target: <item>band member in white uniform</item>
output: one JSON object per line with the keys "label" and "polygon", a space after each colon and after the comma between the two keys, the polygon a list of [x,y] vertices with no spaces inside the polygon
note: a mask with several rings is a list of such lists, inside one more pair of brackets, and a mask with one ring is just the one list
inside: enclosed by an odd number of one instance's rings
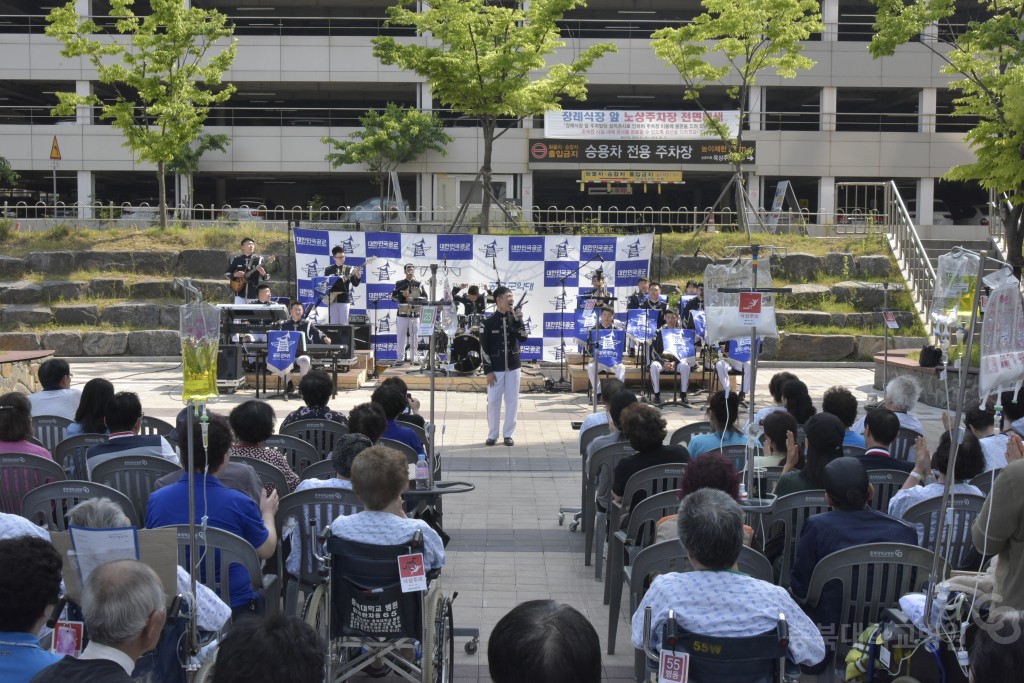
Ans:
{"label": "band member in white uniform", "polygon": [[688,405],[686,397],[691,368],[691,363],[695,363],[696,357],[689,357],[680,359],[673,356],[666,355],[662,331],[664,329],[680,329],[678,312],[674,309],[665,309],[664,314],[666,323],[664,328],[659,330],[651,346],[650,378],[654,402],[660,404],[660,377],[662,370],[680,375],[680,400],[684,405]]}
{"label": "band member in white uniform", "polygon": [[520,352],[520,343],[528,339],[521,311],[514,308],[514,295],[507,287],[499,286],[493,292],[496,310],[484,323],[481,339],[482,361],[488,387],[487,410],[488,434],[485,445],[494,446],[498,437],[502,400],[505,404],[504,427],[502,431],[505,446],[514,446],[513,436],[516,428],[521,367]]}
{"label": "band member in white uniform", "polygon": [[609,366],[597,363],[597,349],[599,344],[598,335],[599,330],[621,329],[614,317],[614,311],[609,305],[601,308],[601,317],[599,322],[592,330],[588,344],[593,360],[588,365],[588,372],[592,385],[596,387],[597,395],[601,394],[601,383],[596,380],[597,373],[604,371],[612,372],[617,379],[623,382],[626,372],[626,366],[621,362],[614,366]]}
{"label": "band member in white uniform", "polygon": [[396,318],[397,326],[397,363],[402,364],[411,356],[413,362],[417,362],[417,332],[419,324],[419,306],[414,306],[412,302],[424,297],[421,283],[414,278],[415,272],[415,264],[409,263],[404,266],[405,278],[396,282],[391,299],[399,303],[399,311]]}
{"label": "band member in white uniform", "polygon": [[332,324],[349,325],[349,311],[352,300],[352,289],[360,284],[362,272],[360,267],[345,266],[346,255],[342,246],[335,246],[332,250],[334,264],[325,268],[324,275],[338,277],[328,294],[329,298],[329,319]]}

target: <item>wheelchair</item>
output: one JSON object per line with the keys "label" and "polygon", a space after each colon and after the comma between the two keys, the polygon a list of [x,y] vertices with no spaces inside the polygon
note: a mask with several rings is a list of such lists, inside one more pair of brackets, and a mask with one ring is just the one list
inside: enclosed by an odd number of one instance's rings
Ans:
{"label": "wheelchair", "polygon": [[[321,582],[307,599],[303,611],[303,619],[317,631],[328,647],[324,680],[328,683],[345,681],[362,672],[376,678],[396,674],[414,683],[450,683],[453,679],[454,642],[452,602],[458,593],[446,598],[436,581],[429,582],[427,591],[402,593],[397,557],[422,551],[422,536],[419,531],[408,544],[387,546],[365,544],[331,536],[329,526],[317,539],[326,551],[314,554],[320,565]],[[435,570],[427,573],[428,582],[435,579],[441,571]]]}

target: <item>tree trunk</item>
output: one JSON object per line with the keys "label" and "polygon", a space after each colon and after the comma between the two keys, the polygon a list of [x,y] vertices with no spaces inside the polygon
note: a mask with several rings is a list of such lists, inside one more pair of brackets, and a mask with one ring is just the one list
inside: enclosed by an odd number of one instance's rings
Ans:
{"label": "tree trunk", "polygon": [[1005,202],[1001,202],[1001,212],[1004,223],[1004,232],[1007,249],[1007,259],[1011,265],[1014,276],[1020,279],[1024,265],[1024,226],[1021,221],[1024,210],[1024,205],[1015,205],[1007,211],[1005,207]]}
{"label": "tree trunk", "polygon": [[489,217],[491,202],[491,162],[496,122],[495,118],[491,116],[484,116],[482,120],[483,134],[483,161],[481,169],[482,197],[481,213],[478,233],[484,234],[489,232]]}
{"label": "tree trunk", "polygon": [[158,164],[157,174],[159,193],[160,226],[163,230],[167,228],[167,213],[166,192],[165,163],[161,161]]}
{"label": "tree trunk", "polygon": [[388,176],[380,173],[377,177],[377,181],[379,194],[381,217],[380,228],[385,231],[388,230],[388,219],[385,201],[386,195],[390,194],[385,192],[385,185]]}
{"label": "tree trunk", "polygon": [[736,181],[734,185],[734,196],[737,226],[737,231],[746,233],[749,242],[750,235],[747,217],[747,212],[744,194],[744,177],[742,173],[742,163],[734,163],[734,170]]}

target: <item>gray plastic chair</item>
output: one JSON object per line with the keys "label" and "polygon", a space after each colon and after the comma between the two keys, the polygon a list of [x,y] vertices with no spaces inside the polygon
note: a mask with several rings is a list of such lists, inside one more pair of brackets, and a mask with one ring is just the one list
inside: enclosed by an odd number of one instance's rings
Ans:
{"label": "gray plastic chair", "polygon": [[0,512],[17,515],[21,515],[23,498],[30,491],[49,482],[62,481],[67,479],[64,469],[52,460],[31,454],[8,453],[0,455]]}
{"label": "gray plastic chair", "polygon": [[301,604],[298,600],[299,590],[311,591],[322,582],[318,564],[314,559],[312,553],[316,536],[338,516],[354,514],[364,509],[364,505],[353,491],[339,488],[316,488],[293,493],[281,498],[279,508],[275,518],[279,542],[279,554],[283,553],[280,547],[286,527],[291,527],[291,553],[300,553],[299,576],[292,576],[285,571],[283,577],[285,584],[285,612],[299,616]]}
{"label": "gray plastic chair", "polygon": [[34,435],[46,449],[52,453],[57,445],[63,440],[66,431],[68,427],[74,421],[61,416],[51,415],[38,415],[32,417],[33,431]]}
{"label": "gray plastic chair", "polygon": [[865,448],[855,446],[847,445],[842,446],[843,455],[846,456],[855,457],[860,456],[865,454],[866,450]]}
{"label": "gray plastic chair", "polygon": [[682,444],[686,447],[693,436],[712,432],[712,428],[709,422],[705,421],[695,422],[677,429],[671,434],[669,444],[674,445]]}
{"label": "gray plastic chair", "polygon": [[[262,442],[262,446],[276,449],[284,455],[290,467],[297,475],[301,476],[304,470],[311,465],[323,461],[315,447],[298,437],[281,434],[277,434],[269,437]],[[326,460],[330,459],[329,454]]]}
{"label": "gray plastic chair", "polygon": [[[268,615],[280,612],[280,584],[278,575],[263,573],[263,567],[255,549],[243,538],[219,528],[207,527],[205,531],[197,529],[196,534],[199,547],[199,570],[195,576],[196,580],[215,592],[226,604],[231,605],[229,573],[228,569],[231,564],[241,564],[249,575],[253,590],[263,590],[266,597],[266,611]],[[178,564],[190,570],[189,539],[189,525],[170,525],[177,531],[178,555]]]}
{"label": "gray plastic chair", "polygon": [[234,456],[230,459],[234,462],[244,463],[251,466],[256,472],[260,479],[261,483],[264,487],[271,485],[277,490],[279,497],[283,497],[288,494],[289,490],[288,483],[284,473],[275,466],[263,461],[248,457],[240,456]]}
{"label": "gray plastic chair", "polygon": [[333,461],[329,459],[315,463],[304,469],[300,476],[301,480],[316,479],[327,479],[335,477],[338,474],[334,468]]}
{"label": "gray plastic chair", "polygon": [[889,452],[891,457],[898,460],[909,462],[914,462],[914,447],[916,439],[923,435],[913,430],[905,428],[900,428],[896,437],[889,446]]}
{"label": "gray plastic chair", "polygon": [[140,434],[145,435],[158,435],[166,437],[175,429],[174,425],[158,418],[144,415],[141,420],[140,425]]}
{"label": "gray plastic chair", "polygon": [[22,501],[22,516],[36,524],[52,531],[67,531],[66,512],[81,501],[104,497],[109,498],[121,508],[133,526],[139,527],[139,516],[131,500],[125,494],[110,487],[90,481],[74,480],[55,481],[38,487],[26,493]]}
{"label": "gray plastic chair", "polygon": [[[558,520],[560,527],[564,522],[564,515],[571,512],[574,516],[574,521],[570,523],[570,531],[575,531],[582,521],[585,534],[587,533],[587,506],[585,502],[587,495],[588,486],[586,468],[586,453],[593,440],[610,433],[610,426],[609,422],[605,422],[592,425],[582,432],[579,441],[579,448],[583,473],[581,481],[581,506],[560,506]],[[590,566],[590,541],[585,539],[585,543],[588,550],[585,559],[585,566]],[[587,539],[592,537],[592,528]]]}
{"label": "gray plastic chair", "polygon": [[600,447],[591,457],[588,469],[583,478],[582,517],[585,540],[585,566],[590,566],[592,553],[599,556],[595,564],[595,578],[601,580],[603,561],[602,553],[603,544],[607,538],[607,511],[601,512],[597,511],[596,488],[602,468],[606,468],[608,477],[610,482],[614,468],[620,459],[635,452],[628,442],[620,442]]}
{"label": "gray plastic chair", "polygon": [[790,575],[798,541],[805,521],[809,516],[830,510],[825,490],[812,490],[792,493],[775,499],[767,521],[768,537],[772,537],[772,531],[781,526],[784,533],[781,568],[778,585],[789,588]]}
{"label": "gray plastic chair", "polygon": [[580,436],[579,449],[580,455],[585,457],[589,444],[595,439],[599,437],[610,433],[610,425],[606,422],[592,425],[582,432]]}
{"label": "gray plastic chair", "polygon": [[988,496],[991,492],[995,480],[1003,469],[1001,467],[985,472],[971,479],[969,483],[981,490],[984,495]]}
{"label": "gray plastic chair", "polygon": [[899,470],[868,470],[868,480],[874,486],[874,494],[869,504],[872,509],[887,513],[889,503],[894,494],[901,489],[910,473]]}
{"label": "gray plastic chair", "polygon": [[280,429],[279,434],[296,437],[312,445],[316,450],[320,460],[326,459],[331,452],[338,437],[349,433],[347,426],[330,420],[311,419],[296,421]]}
{"label": "gray plastic chair", "polygon": [[376,445],[381,446],[385,446],[401,453],[405,456],[409,464],[415,464],[418,459],[418,453],[414,448],[403,442],[387,438],[380,438]]}
{"label": "gray plastic chair", "polygon": [[[919,502],[909,508],[903,516],[904,520],[913,524],[920,525],[923,530],[922,546],[934,551],[938,545],[940,555],[955,569],[963,567],[972,553],[973,545],[971,530],[975,520],[980,514],[986,497],[973,494],[957,494],[950,499],[952,511],[944,514],[940,512],[942,501],[941,496]],[[938,527],[941,520],[945,522],[941,525],[942,537],[938,538]],[[946,553],[946,542],[950,542],[950,552]]]}
{"label": "gray plastic chair", "polygon": [[89,475],[88,468],[86,464],[88,447],[107,441],[108,437],[103,434],[86,433],[66,438],[57,444],[55,451],[53,451],[54,461],[60,464],[64,469],[68,477],[75,479],[87,479]]}
{"label": "gray plastic chair", "polygon": [[180,466],[164,458],[151,456],[129,456],[113,457],[95,466],[92,471],[91,481],[105,485],[124,493],[131,501],[141,520],[145,518],[149,497],[154,490],[156,481],[162,477],[172,473],[182,471]]}
{"label": "gray plastic chair", "polygon": [[747,469],[747,449],[745,445],[732,444],[734,445],[728,445],[722,448],[706,452],[709,453],[718,453],[722,455],[732,463],[737,472],[741,472]]}

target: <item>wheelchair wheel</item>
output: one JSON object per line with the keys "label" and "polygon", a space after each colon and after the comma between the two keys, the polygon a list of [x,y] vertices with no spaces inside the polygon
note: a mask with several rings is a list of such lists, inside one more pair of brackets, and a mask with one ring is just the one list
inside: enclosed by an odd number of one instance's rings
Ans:
{"label": "wheelchair wheel", "polygon": [[306,598],[302,613],[302,619],[318,633],[324,643],[330,643],[329,605],[327,603],[327,584],[321,584]]}
{"label": "wheelchair wheel", "polygon": [[453,679],[454,646],[453,627],[453,615],[450,601],[438,591],[428,598],[427,612],[424,625],[424,636],[422,660],[422,683],[450,683]]}
{"label": "wheelchair wheel", "polygon": [[209,683],[213,678],[215,659],[216,659],[214,652],[200,667],[192,683]]}

